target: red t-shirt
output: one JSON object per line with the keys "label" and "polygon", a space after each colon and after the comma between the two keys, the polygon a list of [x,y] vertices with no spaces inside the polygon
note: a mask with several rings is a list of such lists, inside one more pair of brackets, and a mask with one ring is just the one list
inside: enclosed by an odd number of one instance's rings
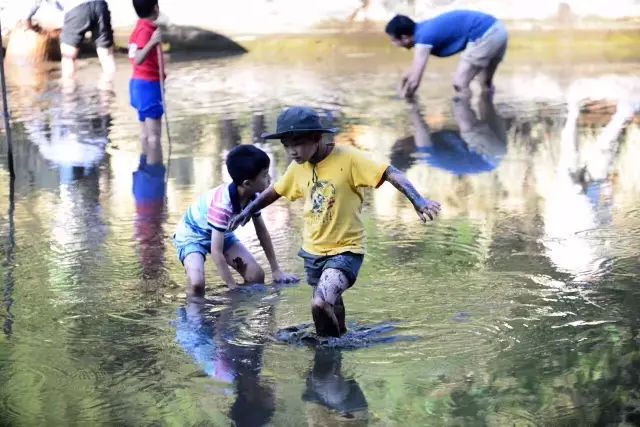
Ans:
{"label": "red t-shirt", "polygon": [[[139,65],[135,65],[135,57],[136,51],[144,48],[149,41],[153,33],[158,28],[155,23],[146,19],[139,19],[134,30],[131,35],[129,41],[129,59],[133,66],[133,74],[132,79],[139,79],[149,81],[160,81],[158,51],[157,47],[150,51],[144,61]],[[167,76],[163,69],[164,76]]]}

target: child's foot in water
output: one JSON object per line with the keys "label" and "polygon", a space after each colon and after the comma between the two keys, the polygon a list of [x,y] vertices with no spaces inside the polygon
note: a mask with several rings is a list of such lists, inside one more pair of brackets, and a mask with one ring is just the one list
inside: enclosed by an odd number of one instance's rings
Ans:
{"label": "child's foot in water", "polygon": [[318,304],[314,304],[312,307],[312,315],[316,329],[317,336],[326,336],[339,337],[341,333],[337,318],[330,304],[325,302]]}

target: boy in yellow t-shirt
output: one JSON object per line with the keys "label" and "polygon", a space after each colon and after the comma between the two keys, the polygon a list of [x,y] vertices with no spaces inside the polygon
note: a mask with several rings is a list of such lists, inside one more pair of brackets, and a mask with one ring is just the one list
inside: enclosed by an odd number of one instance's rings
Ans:
{"label": "boy in yellow t-shirt", "polygon": [[341,294],[355,283],[364,255],[364,229],[361,218],[363,195],[361,189],[365,187],[378,187],[385,181],[390,182],[412,202],[420,218],[426,222],[427,217],[432,220],[440,211],[440,204],[422,197],[404,175],[392,166],[374,161],[355,149],[323,143],[322,133],[335,133],[336,129],[323,128],[315,111],[305,107],[292,107],[279,114],[276,133],[263,135],[263,139],[280,139],[286,150],[293,160],[280,180],[265,190],[237,216],[231,220],[228,226],[230,231],[247,222],[253,214],[274,202],[282,196],[291,201],[304,197],[304,221],[303,244],[298,256],[303,258],[308,283],[313,287],[312,314],[317,334],[321,336],[339,336],[346,332],[344,303]]}

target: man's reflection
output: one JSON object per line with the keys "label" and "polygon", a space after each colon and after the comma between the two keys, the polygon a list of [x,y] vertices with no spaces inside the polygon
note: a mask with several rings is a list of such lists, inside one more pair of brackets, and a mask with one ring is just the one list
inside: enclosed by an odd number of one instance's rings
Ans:
{"label": "man's reflection", "polygon": [[235,392],[236,397],[230,409],[230,417],[236,426],[262,426],[269,423],[275,410],[275,397],[271,386],[260,376],[265,339],[273,329],[274,313],[273,299],[262,293],[251,295],[251,289],[229,291],[224,295],[230,298],[227,305],[220,311],[212,312],[212,306],[190,301],[186,306],[179,309],[176,324],[176,340],[208,376],[228,385],[228,392]]}
{"label": "man's reflection", "polygon": [[441,169],[458,176],[477,174],[494,170],[503,158],[506,151],[507,140],[503,122],[496,112],[490,95],[482,95],[478,104],[478,115],[473,111],[469,99],[461,99],[453,102],[453,116],[458,126],[458,130],[445,129],[432,131],[424,119],[417,101],[408,102],[410,120],[414,128],[414,136],[401,139],[396,142],[392,150],[391,163],[402,170],[408,169],[415,160],[412,156],[415,152],[416,158],[435,168]]}
{"label": "man's reflection", "polygon": [[59,169],[61,183],[67,183],[81,177],[93,174],[105,158],[105,148],[108,143],[111,120],[109,105],[112,97],[111,93],[100,91],[87,91],[74,87],[47,91],[34,95],[29,103],[23,106],[21,115],[28,138],[35,145],[43,158]]}
{"label": "man's reflection", "polygon": [[305,390],[302,397],[305,402],[320,405],[336,413],[343,419],[366,422],[368,417],[368,405],[363,392],[354,378],[344,377],[342,373],[342,355],[340,350],[333,348],[316,347],[313,365],[307,376]]}
{"label": "man's reflection", "polygon": [[[101,168],[106,158],[105,148],[109,141],[109,134],[111,123],[109,108],[111,97],[108,93],[93,91],[88,92],[78,88],[63,90],[57,89],[43,93],[28,106],[23,113],[24,124],[27,137],[37,147],[40,154],[49,164],[57,169],[59,176],[59,208],[55,214],[55,225],[54,234],[63,242],[75,245],[82,243],[77,240],[79,231],[87,234],[87,244],[94,246],[103,240],[105,227],[101,217],[100,200],[100,179],[103,172]],[[101,236],[98,240],[96,232]]]}

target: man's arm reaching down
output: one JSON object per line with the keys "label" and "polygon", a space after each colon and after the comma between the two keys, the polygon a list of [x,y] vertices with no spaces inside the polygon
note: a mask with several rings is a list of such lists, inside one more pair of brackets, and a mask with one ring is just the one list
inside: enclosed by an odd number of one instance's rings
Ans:
{"label": "man's arm reaching down", "polygon": [[403,76],[401,91],[403,96],[410,98],[414,95],[420,84],[424,71],[426,68],[431,49],[429,45],[416,44],[414,58],[411,67],[404,77]]}

